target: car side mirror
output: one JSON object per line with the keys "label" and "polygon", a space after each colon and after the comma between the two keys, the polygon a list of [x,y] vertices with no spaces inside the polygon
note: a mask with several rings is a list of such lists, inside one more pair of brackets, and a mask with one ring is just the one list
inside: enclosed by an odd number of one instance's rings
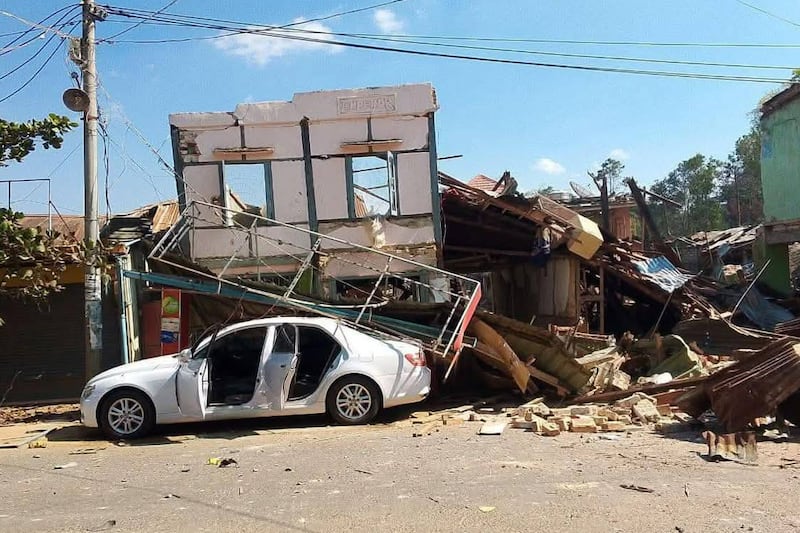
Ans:
{"label": "car side mirror", "polygon": [[182,350],[181,350],[178,355],[178,359],[182,362],[188,362],[192,357],[192,353],[191,349],[187,348]]}

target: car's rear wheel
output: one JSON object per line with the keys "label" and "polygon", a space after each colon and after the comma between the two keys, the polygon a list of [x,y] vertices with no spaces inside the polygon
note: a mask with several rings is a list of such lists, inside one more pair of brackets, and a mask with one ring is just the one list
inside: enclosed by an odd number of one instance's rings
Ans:
{"label": "car's rear wheel", "polygon": [[332,385],[327,395],[327,411],[339,424],[354,425],[368,423],[377,415],[381,407],[380,394],[376,384],[367,378],[357,375],[352,376],[345,376]]}
{"label": "car's rear wheel", "polygon": [[115,440],[124,439],[134,439],[143,437],[150,433],[155,425],[155,411],[149,398],[142,392],[131,389],[124,389],[112,392],[102,401],[98,419],[101,430],[110,438]]}

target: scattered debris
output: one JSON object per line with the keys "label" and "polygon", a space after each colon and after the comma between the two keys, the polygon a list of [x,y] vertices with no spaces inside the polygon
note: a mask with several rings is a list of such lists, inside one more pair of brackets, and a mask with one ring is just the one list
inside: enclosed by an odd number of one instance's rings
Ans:
{"label": "scattered debris", "polygon": [[479,431],[478,435],[501,435],[504,431],[508,425],[508,422],[502,421],[491,421],[483,424]]}
{"label": "scattered debris", "polygon": [[180,496],[175,494],[169,493],[162,497],[162,499],[179,499],[182,497]]}
{"label": "scattered debris", "polygon": [[42,437],[40,438],[35,440],[28,443],[28,448],[46,448],[48,443],[48,441],[47,437]]}
{"label": "scattered debris", "polygon": [[65,464],[59,465],[55,465],[53,468],[57,470],[72,468],[78,466],[78,462],[70,462]]}
{"label": "scattered debris", "polygon": [[116,520],[110,519],[112,520],[108,520],[103,524],[102,525],[92,529],[89,529],[89,531],[96,532],[106,531],[116,526],[117,522]]}
{"label": "scattered debris", "polygon": [[212,457],[207,460],[207,464],[212,466],[216,466],[220,468],[223,468],[234,465],[238,468],[238,462],[232,458],[228,458]]}
{"label": "scattered debris", "polygon": [[758,458],[755,432],[751,431],[718,435],[710,431],[704,431],[703,435],[708,446],[708,452],[707,459],[712,461],[729,460],[750,464],[755,464]]}
{"label": "scattered debris", "polygon": [[80,448],[70,452],[69,451],[69,455],[84,455],[95,454],[99,451],[105,450],[105,447],[98,448]]}
{"label": "scattered debris", "polygon": [[494,512],[496,509],[496,507],[494,506],[481,506],[478,508],[481,512],[486,513]]}
{"label": "scattered debris", "polygon": [[624,489],[631,490],[644,493],[653,493],[656,492],[652,489],[647,487],[639,486],[632,484],[621,484],[620,487]]}

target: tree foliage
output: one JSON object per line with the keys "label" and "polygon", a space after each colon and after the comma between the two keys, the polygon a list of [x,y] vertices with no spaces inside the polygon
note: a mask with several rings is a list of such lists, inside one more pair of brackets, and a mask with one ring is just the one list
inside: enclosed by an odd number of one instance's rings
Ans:
{"label": "tree foliage", "polygon": [[622,172],[624,168],[624,164],[617,160],[612,158],[607,158],[600,166],[598,170],[594,172],[589,171],[588,174],[599,187],[600,187],[604,179],[606,179],[608,192],[610,194],[616,191],[617,185],[621,182]]}
{"label": "tree foliage", "polygon": [[736,141],[735,148],[723,166],[722,182],[720,188],[722,199],[726,202],[728,224],[734,226],[756,224],[763,220],[763,199],[761,183],[761,133],[758,125],[753,125],[750,131]]}
{"label": "tree foliage", "polygon": [[[0,295],[11,296],[40,300],[61,289],[59,276],[69,262],[82,262],[81,246],[69,248],[59,245],[57,233],[26,227],[22,223],[23,214],[7,209],[0,209]],[[20,123],[10,122],[0,118],[0,167],[5,166],[11,161],[21,162],[40,144],[45,149],[61,147],[64,134],[77,126],[66,117],[50,113],[47,118]]]}
{"label": "tree foliage", "polygon": [[723,165],[720,161],[700,154],[696,155],[682,162],[665,178],[654,183],[650,190],[654,192],[672,199],[682,204],[684,208],[676,208],[658,203],[652,208],[663,233],[679,236],[691,234],[701,230],[721,229],[725,224],[724,212],[720,204],[720,188],[723,172]]}
{"label": "tree foliage", "polygon": [[78,125],[66,117],[51,113],[46,118],[39,120],[35,119],[25,122],[10,122],[0,118],[0,166],[6,166],[8,161],[20,162],[36,148],[37,142],[45,149],[53,148],[57,149],[61,147],[63,140],[63,135]]}
{"label": "tree foliage", "polygon": [[79,250],[71,252],[55,243],[60,234],[50,231],[43,231],[38,228],[26,227],[22,224],[23,214],[4,208],[0,208],[0,286],[0,295],[22,296],[37,299],[44,298],[52,292],[62,290],[58,283],[59,274],[65,270],[67,262],[79,262]]}

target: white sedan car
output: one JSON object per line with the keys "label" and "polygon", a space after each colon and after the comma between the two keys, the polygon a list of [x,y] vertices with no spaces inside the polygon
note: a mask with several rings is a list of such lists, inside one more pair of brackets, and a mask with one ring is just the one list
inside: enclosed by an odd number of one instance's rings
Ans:
{"label": "white sedan car", "polygon": [[424,400],[430,391],[431,374],[420,346],[412,343],[383,339],[364,334],[334,319],[289,317],[252,320],[225,327],[178,354],[147,359],[116,367],[97,375],[88,382],[81,395],[81,420],[87,427],[98,427],[113,440],[144,437],[157,424],[273,416],[329,413],[336,421],[345,424],[367,424],[381,409]]}

